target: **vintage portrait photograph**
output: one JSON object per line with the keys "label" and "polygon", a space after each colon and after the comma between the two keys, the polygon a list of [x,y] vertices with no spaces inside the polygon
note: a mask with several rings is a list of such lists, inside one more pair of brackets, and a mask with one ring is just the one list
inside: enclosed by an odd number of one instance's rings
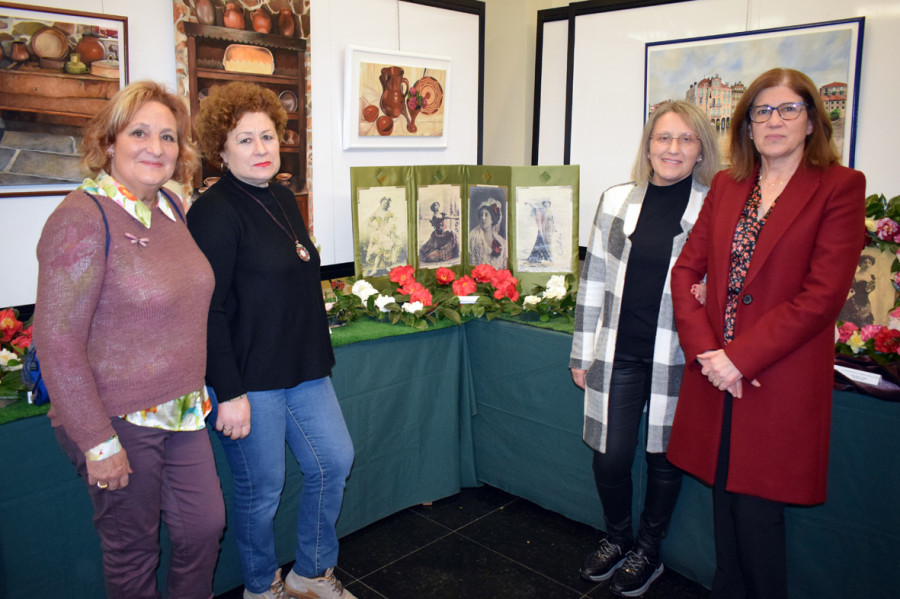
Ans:
{"label": "vintage portrait photograph", "polygon": [[887,326],[889,321],[889,313],[895,306],[895,290],[892,283],[891,265],[895,257],[893,253],[881,251],[878,247],[867,247],[861,253],[855,275],[846,302],[837,319],[844,322],[851,322],[859,327],[869,324]]}
{"label": "vintage portrait photograph", "polygon": [[554,187],[516,187],[516,268],[522,272],[570,272],[572,265],[573,189],[567,185]]}
{"label": "vintage portrait photograph", "polygon": [[406,189],[401,187],[358,188],[357,222],[359,259],[363,277],[387,275],[392,268],[408,263],[409,234],[407,224],[407,198]]}
{"label": "vintage portrait photograph", "polygon": [[732,114],[745,89],[757,76],[774,67],[789,66],[808,75],[817,86],[833,125],[835,144],[841,156],[842,164],[853,167],[858,88],[861,66],[862,28],[863,18],[825,23],[646,44],[645,114],[651,114],[656,106],[669,99],[686,99],[701,108],[709,117],[719,136],[719,146],[725,165],[731,164],[727,153]]}
{"label": "vintage portrait photograph", "polygon": [[417,251],[420,268],[433,268],[453,266],[461,264],[461,186],[442,184],[417,187]]}
{"label": "vintage portrait photograph", "polygon": [[508,247],[507,188],[501,186],[469,185],[468,221],[468,265],[488,264],[498,269],[508,268]]}
{"label": "vintage portrait photograph", "polygon": [[68,192],[85,178],[79,166],[81,129],[127,81],[127,18],[114,16],[4,3],[0,2],[0,195],[29,195]]}

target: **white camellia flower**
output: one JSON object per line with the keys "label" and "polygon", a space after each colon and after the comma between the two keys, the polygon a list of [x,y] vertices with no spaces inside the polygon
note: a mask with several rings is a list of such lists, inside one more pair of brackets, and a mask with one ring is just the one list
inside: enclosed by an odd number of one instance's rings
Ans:
{"label": "white camellia flower", "polygon": [[386,308],[387,304],[396,303],[395,299],[391,296],[387,296],[379,294],[376,298],[374,302],[376,307],[382,312],[386,312],[390,311]]}
{"label": "white camellia flower", "polygon": [[565,286],[560,287],[558,286],[549,287],[542,293],[542,297],[552,300],[561,300],[566,297],[567,293]]}
{"label": "white camellia flower", "polygon": [[550,277],[546,286],[547,288],[562,287],[564,290],[566,287],[565,276],[561,275],[554,275]]}
{"label": "white camellia flower", "polygon": [[378,293],[378,291],[368,282],[364,280],[359,280],[354,283],[350,291],[364,302],[366,302],[369,297]]}
{"label": "white camellia flower", "polygon": [[419,311],[423,309],[424,307],[423,303],[419,301],[414,302],[408,302],[402,305],[402,310],[411,314],[414,314]]}
{"label": "white camellia flower", "polygon": [[532,295],[528,295],[523,298],[523,306],[535,305],[539,303],[541,299],[539,296]]}
{"label": "white camellia flower", "polygon": [[22,369],[22,364],[10,368],[7,363],[11,360],[21,360],[20,356],[14,352],[4,349],[0,350],[0,365],[4,370],[8,370],[12,371]]}

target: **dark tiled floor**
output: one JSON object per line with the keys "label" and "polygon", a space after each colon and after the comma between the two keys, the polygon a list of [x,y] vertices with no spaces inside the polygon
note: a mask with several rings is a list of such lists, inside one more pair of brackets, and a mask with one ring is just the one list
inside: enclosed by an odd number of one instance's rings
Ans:
{"label": "dark tiled floor", "polygon": [[[465,489],[459,494],[439,501],[430,506],[415,506],[377,522],[342,539],[337,576],[358,599],[600,599],[612,597],[607,582],[596,584],[580,579],[578,570],[584,558],[597,544],[600,535],[592,528],[541,508],[530,502],[490,487]],[[670,570],[666,570],[645,595],[645,599],[685,599],[706,598],[710,594],[703,587]],[[240,599],[242,589],[235,589],[218,599]]]}

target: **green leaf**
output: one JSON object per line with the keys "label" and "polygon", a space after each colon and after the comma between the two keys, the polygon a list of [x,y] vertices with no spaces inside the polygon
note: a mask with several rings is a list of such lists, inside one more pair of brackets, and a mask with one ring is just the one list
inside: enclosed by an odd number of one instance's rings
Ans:
{"label": "green leaf", "polygon": [[459,313],[457,311],[447,308],[442,308],[440,312],[443,316],[445,318],[451,321],[457,325],[461,325],[461,321]]}

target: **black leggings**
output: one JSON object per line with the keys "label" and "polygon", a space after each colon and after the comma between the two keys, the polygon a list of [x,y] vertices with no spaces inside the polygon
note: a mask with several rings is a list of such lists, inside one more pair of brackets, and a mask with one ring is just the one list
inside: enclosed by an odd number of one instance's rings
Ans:
{"label": "black leggings", "polygon": [[[652,364],[651,360],[616,354],[610,383],[606,446],[606,452],[594,452],[593,463],[594,478],[603,508],[607,532],[611,542],[630,546],[632,542],[632,506],[633,484],[631,472],[638,440],[639,429],[643,410],[649,401],[651,385]],[[682,472],[667,460],[665,453],[647,453],[646,457],[648,477],[647,490],[636,543],[637,547],[649,555],[657,556],[661,542],[667,531],[682,483]]]}

